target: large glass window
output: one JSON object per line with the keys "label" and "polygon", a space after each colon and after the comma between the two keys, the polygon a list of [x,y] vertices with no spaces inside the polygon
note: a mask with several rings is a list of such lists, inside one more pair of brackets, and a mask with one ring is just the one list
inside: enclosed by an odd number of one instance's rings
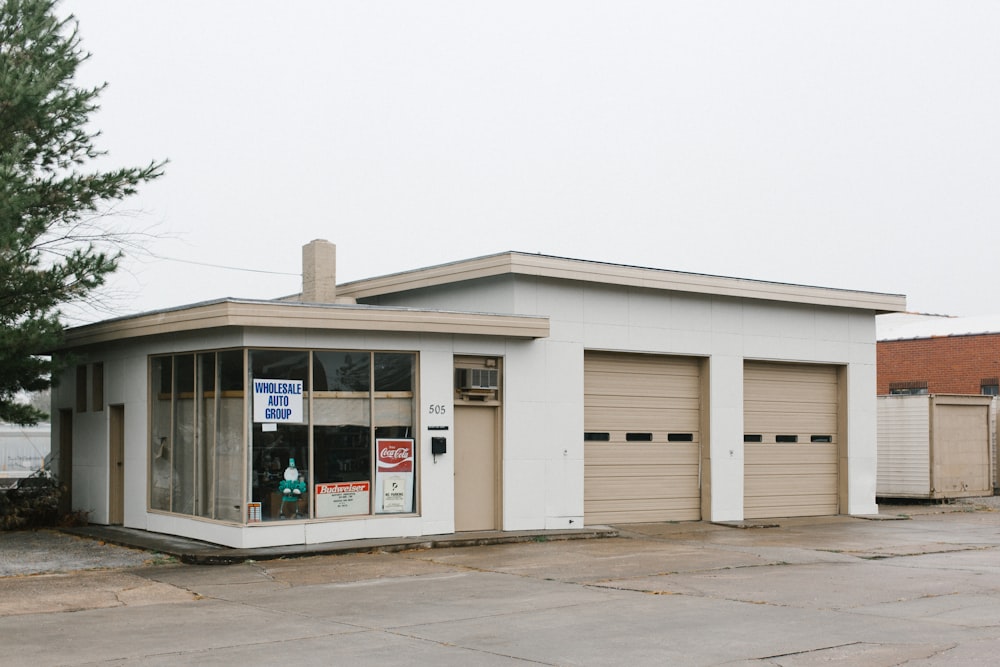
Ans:
{"label": "large glass window", "polygon": [[390,353],[374,353],[374,411],[376,450],[376,478],[374,502],[376,513],[414,512],[415,486],[415,452],[413,434],[413,415],[414,409],[413,392],[415,381],[415,356],[410,354]]}
{"label": "large glass window", "polygon": [[313,353],[313,429],[317,517],[341,516],[370,513],[372,470],[371,411],[371,355],[367,352],[330,351]]}
{"label": "large glass window", "polygon": [[195,460],[195,396],[194,392],[195,354],[174,356],[174,367],[173,408],[174,412],[172,462],[171,510],[183,514],[194,514],[194,504]]}
{"label": "large glass window", "polygon": [[173,356],[155,358],[151,361],[150,434],[150,508],[167,511],[171,511],[171,458],[173,414]]}
{"label": "large glass window", "polygon": [[225,351],[198,354],[198,394],[201,398],[201,411],[197,420],[199,431],[196,476],[197,481],[196,514],[208,518],[238,521],[242,517],[243,421],[244,390],[243,355],[241,350]]}
{"label": "large glass window", "polygon": [[243,500],[243,474],[244,388],[243,353],[240,349],[227,351],[157,357],[151,360],[150,508],[216,519],[238,521],[242,518]]}
{"label": "large glass window", "polygon": [[[261,393],[257,383],[275,385],[274,389],[283,389],[290,386],[299,388],[302,410],[288,419],[279,421],[280,415],[271,416],[254,408],[252,436],[252,500],[261,504],[262,520],[308,518],[310,514],[308,489],[310,465],[309,456],[307,402],[303,393],[310,391],[308,379],[309,353],[304,351],[276,350],[250,350],[251,378],[255,393]],[[295,394],[268,392],[276,399],[284,399]],[[287,409],[283,402],[275,400],[274,413]]]}
{"label": "large glass window", "polygon": [[416,355],[411,353],[327,350],[323,351],[258,349],[211,351],[151,358],[150,413],[150,507],[157,510],[237,522],[268,521],[415,512],[415,417]]}

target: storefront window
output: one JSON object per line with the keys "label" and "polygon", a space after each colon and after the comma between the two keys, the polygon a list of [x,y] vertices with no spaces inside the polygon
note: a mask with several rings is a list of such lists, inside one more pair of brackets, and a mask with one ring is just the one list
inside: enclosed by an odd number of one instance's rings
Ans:
{"label": "storefront window", "polygon": [[174,386],[173,395],[174,409],[171,505],[171,511],[184,514],[192,514],[194,507],[195,455],[195,433],[194,354],[174,356]]}
{"label": "storefront window", "polygon": [[151,358],[150,505],[152,509],[237,522],[249,522],[415,512],[415,443],[412,431],[415,419],[416,354],[410,353],[376,353],[365,351],[225,350]]}
{"label": "storefront window", "polygon": [[317,501],[316,516],[323,517],[369,514],[372,476],[371,409],[371,355],[367,352],[330,351],[313,353],[313,379],[315,390],[313,396],[313,431],[315,474],[314,481]]}
{"label": "storefront window", "polygon": [[151,359],[151,411],[150,458],[151,472],[150,507],[154,509],[209,518],[239,521],[242,515],[243,410],[244,392],[243,352],[239,350],[159,357]]}
{"label": "storefront window", "polygon": [[388,353],[374,353],[374,360],[376,467],[375,512],[380,513],[414,512],[415,487],[413,423],[413,393],[415,381],[415,356],[410,354]]}
{"label": "storefront window", "polygon": [[250,350],[251,379],[254,393],[252,443],[252,500],[261,504],[261,519],[265,521],[284,519],[308,518],[310,514],[308,489],[310,468],[308,434],[307,394],[310,390],[308,374],[309,354],[304,351],[278,350]]}
{"label": "storefront window", "polygon": [[317,517],[324,517],[413,512],[415,507],[415,448],[412,430],[414,418],[415,356],[410,353],[384,353],[326,351],[313,354],[313,440],[315,469],[314,488]]}
{"label": "storefront window", "polygon": [[150,478],[150,505],[152,509],[168,511],[171,509],[171,467],[173,383],[173,356],[154,358],[151,363],[150,458],[151,473]]}
{"label": "storefront window", "polygon": [[242,484],[243,400],[243,353],[239,349],[230,351],[202,353],[198,355],[198,394],[201,398],[197,447],[198,456],[196,469],[197,493],[195,500],[197,515],[209,518],[239,521],[242,508]]}

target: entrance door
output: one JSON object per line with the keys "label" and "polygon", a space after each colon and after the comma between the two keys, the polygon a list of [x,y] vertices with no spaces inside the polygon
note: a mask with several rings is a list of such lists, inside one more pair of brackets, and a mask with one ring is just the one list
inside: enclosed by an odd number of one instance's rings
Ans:
{"label": "entrance door", "polygon": [[121,525],[124,521],[124,405],[111,405],[110,409],[109,422],[109,448],[110,452],[109,491],[109,507],[108,522],[112,525]]}
{"label": "entrance door", "polygon": [[455,531],[498,530],[498,509],[497,504],[498,472],[496,444],[497,422],[497,408],[490,406],[474,406],[455,405],[455,440],[454,444],[455,484]]}

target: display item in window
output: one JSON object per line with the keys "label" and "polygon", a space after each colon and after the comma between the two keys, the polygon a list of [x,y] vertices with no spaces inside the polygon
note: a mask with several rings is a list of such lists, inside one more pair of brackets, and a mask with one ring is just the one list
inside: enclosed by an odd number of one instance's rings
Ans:
{"label": "display item in window", "polygon": [[279,484],[279,490],[281,493],[281,509],[280,514],[281,518],[289,518],[289,516],[297,518],[301,515],[299,508],[299,501],[303,493],[306,489],[306,485],[296,466],[294,458],[290,458],[288,467],[284,471],[283,479]]}

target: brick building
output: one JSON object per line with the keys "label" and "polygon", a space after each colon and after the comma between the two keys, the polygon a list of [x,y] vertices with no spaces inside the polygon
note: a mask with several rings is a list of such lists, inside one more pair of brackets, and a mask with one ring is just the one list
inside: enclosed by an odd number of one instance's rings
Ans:
{"label": "brick building", "polygon": [[878,395],[897,394],[974,394],[997,395],[1000,391],[1000,316],[956,317],[901,313],[878,316],[877,321],[877,389]]}

